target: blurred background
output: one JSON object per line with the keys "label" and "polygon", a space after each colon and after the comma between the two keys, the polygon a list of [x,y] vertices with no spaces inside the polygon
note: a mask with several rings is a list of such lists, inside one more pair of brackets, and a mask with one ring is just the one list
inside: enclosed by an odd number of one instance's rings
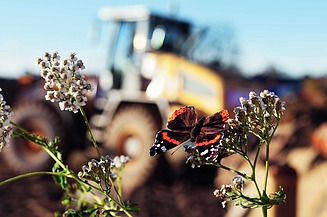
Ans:
{"label": "blurred background", "polygon": [[[233,107],[239,106],[239,97],[248,97],[249,91],[261,92],[265,89],[276,92],[286,103],[285,115],[273,141],[271,179],[272,191],[277,190],[279,185],[283,186],[288,196],[287,203],[271,210],[270,216],[327,216],[327,209],[324,204],[327,197],[327,164],[325,158],[327,154],[327,84],[327,65],[324,59],[327,55],[326,2],[320,1],[313,3],[296,1],[278,2],[263,2],[188,1],[184,0],[174,1],[112,1],[108,0],[88,1],[57,1],[47,2],[17,0],[0,3],[0,84],[6,100],[14,109],[14,121],[34,132],[49,138],[60,136],[62,141],[60,146],[70,167],[76,171],[91,158],[96,156],[86,135],[86,130],[80,115],[59,111],[58,106],[44,101],[43,81],[40,79],[36,59],[46,52],[58,51],[63,60],[71,52],[75,52],[86,66],[87,79],[94,84],[95,89],[85,109],[94,133],[103,153],[112,155],[123,154],[131,156],[132,160],[126,168],[124,186],[126,197],[139,204],[142,211],[137,216],[206,216],[258,216],[258,213],[230,206],[225,209],[221,208],[220,200],[212,195],[213,190],[230,181],[232,176],[209,166],[193,169],[186,165],[183,151],[149,158],[149,151],[157,131],[165,127],[166,121],[174,110],[185,105],[195,105],[199,116],[209,115],[226,107],[232,115]],[[53,211],[60,211],[64,209],[60,202],[63,194],[50,177],[24,179],[0,188],[0,214],[15,216],[52,216]],[[1,180],[24,172],[51,169],[51,160],[38,146],[15,138],[0,154],[0,172]],[[244,168],[243,163],[233,158],[225,161],[237,168]]]}

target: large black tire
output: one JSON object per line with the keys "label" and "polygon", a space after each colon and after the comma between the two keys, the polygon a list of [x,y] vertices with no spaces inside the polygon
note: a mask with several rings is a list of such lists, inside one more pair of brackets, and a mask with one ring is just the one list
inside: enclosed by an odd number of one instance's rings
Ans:
{"label": "large black tire", "polygon": [[[54,110],[42,103],[20,103],[13,108],[14,112],[12,121],[27,130],[36,134],[44,137],[51,141],[57,136],[62,137],[64,132],[60,121]],[[11,171],[19,173],[43,170],[51,167],[51,157],[38,145],[32,142],[16,137],[12,137],[8,147],[5,148],[2,156],[4,161],[8,166]]]}
{"label": "large black tire", "polygon": [[149,150],[153,143],[155,135],[159,128],[156,117],[145,107],[135,105],[131,105],[120,109],[115,115],[111,123],[106,130],[104,146],[117,155],[128,155],[131,159],[124,169],[122,185],[125,193],[129,194],[137,187],[145,182],[151,174],[156,164],[156,158],[149,156]]}

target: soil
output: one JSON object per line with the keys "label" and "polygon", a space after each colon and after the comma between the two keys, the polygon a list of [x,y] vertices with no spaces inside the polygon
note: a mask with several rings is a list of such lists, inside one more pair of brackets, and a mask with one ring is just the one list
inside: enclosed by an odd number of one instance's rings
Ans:
{"label": "soil", "polygon": [[[148,182],[134,191],[129,198],[133,203],[137,203],[141,211],[133,216],[142,217],[173,217],[192,217],[205,216],[216,217],[223,216],[226,210],[221,208],[220,200],[214,197],[212,193],[214,188],[200,177],[204,174],[199,174],[196,169],[192,172],[188,172],[188,176],[178,177],[173,177],[166,174],[172,174],[171,171],[167,171],[163,174],[158,168],[158,172],[154,174]],[[56,211],[63,212],[65,207],[61,204],[62,192],[60,188],[54,184],[52,177],[46,176],[40,177],[27,178],[0,186],[0,216],[23,217],[52,217]],[[0,179],[1,181],[14,175],[7,171],[5,166],[0,161]]]}
{"label": "soil", "polygon": [[[0,187],[0,216],[8,216],[17,217],[21,216],[28,217],[53,217],[55,211],[62,211],[64,207],[61,204],[62,191],[54,183],[51,177],[46,177],[38,178],[33,178],[28,178],[10,183],[4,185]],[[3,176],[0,178],[3,179]]]}

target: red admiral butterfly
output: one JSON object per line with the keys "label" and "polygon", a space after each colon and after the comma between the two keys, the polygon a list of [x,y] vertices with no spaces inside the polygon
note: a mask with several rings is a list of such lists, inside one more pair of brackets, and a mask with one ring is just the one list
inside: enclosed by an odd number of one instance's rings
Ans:
{"label": "red admiral butterfly", "polygon": [[182,144],[186,144],[189,140],[197,148],[202,156],[208,154],[212,148],[217,146],[224,133],[225,129],[225,124],[229,117],[228,110],[223,110],[212,115],[207,117],[204,117],[197,121],[197,115],[194,106],[187,106],[179,109],[174,112],[168,120],[167,129],[162,130],[157,133],[154,144],[150,149],[150,156],[154,156],[161,153],[166,152],[166,151]]}

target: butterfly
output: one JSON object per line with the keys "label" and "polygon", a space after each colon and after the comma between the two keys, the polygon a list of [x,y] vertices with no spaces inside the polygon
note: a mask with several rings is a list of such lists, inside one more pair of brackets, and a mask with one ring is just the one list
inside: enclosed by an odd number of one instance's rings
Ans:
{"label": "butterfly", "polygon": [[195,110],[194,106],[185,106],[175,111],[170,117],[167,122],[167,129],[162,130],[157,133],[153,146],[150,149],[150,156],[154,156],[167,151],[178,146],[183,145],[189,142],[194,145],[199,151],[202,156],[209,154],[211,154],[212,150],[217,150],[216,148],[224,134],[226,123],[229,117],[228,111],[224,109],[210,116],[206,117],[202,117],[201,119],[197,120],[197,114]]}

